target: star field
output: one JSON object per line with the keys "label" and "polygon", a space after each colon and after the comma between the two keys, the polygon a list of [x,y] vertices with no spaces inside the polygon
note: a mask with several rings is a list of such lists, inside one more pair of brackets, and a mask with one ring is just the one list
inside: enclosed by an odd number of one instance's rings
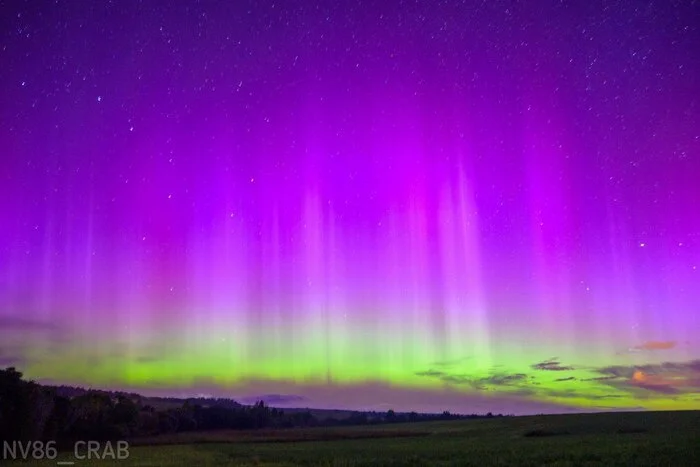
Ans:
{"label": "star field", "polygon": [[132,0],[116,2],[0,1],[0,365],[15,365],[33,379],[149,392],[228,395],[288,394],[310,406],[377,408],[390,400],[396,410],[499,411],[517,413],[576,410],[697,408],[700,403],[700,271],[700,103],[700,4],[696,1],[652,2],[483,1],[235,2],[175,2],[171,5]]}

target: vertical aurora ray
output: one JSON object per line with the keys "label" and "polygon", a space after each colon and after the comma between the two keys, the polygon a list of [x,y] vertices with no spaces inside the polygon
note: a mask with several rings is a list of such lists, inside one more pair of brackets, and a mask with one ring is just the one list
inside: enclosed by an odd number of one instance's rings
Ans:
{"label": "vertical aurora ray", "polygon": [[396,409],[532,412],[610,408],[694,408],[700,402],[700,347],[694,330],[700,328],[700,261],[698,92],[698,6],[689,2],[634,10],[628,5],[567,7],[553,0],[537,7],[496,1],[485,4],[358,4],[308,8],[246,2],[160,7],[129,2],[87,9],[79,5],[2,6],[0,70],[0,364],[17,366],[33,379],[180,394],[207,391],[232,397],[284,392],[306,397],[305,405],[376,407],[391,400]]}

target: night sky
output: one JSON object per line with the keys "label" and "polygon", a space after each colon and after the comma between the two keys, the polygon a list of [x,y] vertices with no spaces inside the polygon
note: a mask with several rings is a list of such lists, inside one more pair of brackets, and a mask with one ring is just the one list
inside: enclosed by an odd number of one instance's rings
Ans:
{"label": "night sky", "polygon": [[290,406],[518,413],[624,409],[683,409],[700,407],[700,13],[699,1],[288,1],[5,1],[0,3],[0,366],[14,366],[38,381],[137,391],[145,394],[262,397]]}

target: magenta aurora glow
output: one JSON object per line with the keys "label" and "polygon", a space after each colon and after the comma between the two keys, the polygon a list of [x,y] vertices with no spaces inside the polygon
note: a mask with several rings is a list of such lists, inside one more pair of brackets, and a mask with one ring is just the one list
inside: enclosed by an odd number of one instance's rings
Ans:
{"label": "magenta aurora glow", "polygon": [[166,7],[150,2],[1,2],[0,19],[0,365],[15,365],[35,380],[164,394],[211,394],[241,397],[275,393],[292,405],[407,410],[489,411],[515,413],[624,409],[684,409],[700,407],[700,116],[700,3],[564,2],[379,2],[355,2],[176,2]]}

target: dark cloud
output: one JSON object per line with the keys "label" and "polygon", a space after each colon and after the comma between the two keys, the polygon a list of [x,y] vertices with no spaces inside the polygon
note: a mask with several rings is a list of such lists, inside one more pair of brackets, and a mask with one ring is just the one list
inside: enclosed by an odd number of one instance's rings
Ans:
{"label": "dark cloud", "polygon": [[623,394],[595,394],[585,389],[568,388],[566,389],[542,389],[537,391],[537,394],[551,398],[575,398],[579,399],[580,398],[592,400],[598,400],[615,399],[625,397]]}
{"label": "dark cloud", "polygon": [[630,378],[633,374],[635,370],[634,367],[624,366],[608,366],[610,367],[605,367],[595,370],[600,373],[606,376],[604,376],[590,379],[594,380],[606,380],[620,378]]}
{"label": "dark cloud", "polygon": [[665,362],[657,364],[646,364],[625,366],[619,365],[600,368],[595,371],[607,376],[627,378],[632,378],[636,372],[642,372],[646,374],[670,374],[674,373],[680,376],[692,374],[700,374],[700,359],[686,362]]}
{"label": "dark cloud", "polygon": [[[538,376],[522,373],[510,373],[500,372],[494,367],[490,376],[478,377],[463,373],[452,373],[447,371],[431,369],[415,373],[416,375],[431,378],[448,385],[461,386],[484,392],[501,392],[524,397],[536,395],[557,399],[574,399],[607,400],[628,397],[643,399],[681,395],[694,395],[700,393],[700,359],[686,362],[666,362],[658,364],[627,365],[618,365],[599,368],[582,367],[578,370],[595,373],[590,377],[564,376],[554,379],[555,382],[572,382],[577,381],[598,383],[604,387],[591,391],[590,387],[584,385],[580,388],[563,385],[566,389],[554,389],[543,387],[535,378]],[[532,365],[533,369],[544,371],[572,371],[574,367],[563,365],[556,357]]]}
{"label": "dark cloud", "polygon": [[665,362],[658,364],[650,364],[623,366],[611,366],[598,369],[597,372],[605,376],[592,379],[617,388],[630,391],[641,390],[648,392],[669,395],[700,392],[700,359],[686,362]]}
{"label": "dark cloud", "polygon": [[580,381],[604,381],[608,380],[617,379],[620,377],[615,375],[611,375],[609,376],[604,376],[589,378],[583,379]]}
{"label": "dark cloud", "polygon": [[474,379],[469,377],[465,375],[444,375],[439,378],[444,382],[455,384],[470,384],[474,385],[475,381]]}
{"label": "dark cloud", "polygon": [[535,364],[531,367],[536,370],[557,371],[569,371],[575,369],[570,366],[564,366],[555,358],[544,361]]}
{"label": "dark cloud", "polygon": [[436,378],[446,383],[457,384],[468,384],[473,383],[474,379],[465,375],[455,374],[450,374],[446,372],[437,370],[432,370],[421,371],[414,373],[417,376],[425,377]]}
{"label": "dark cloud", "polygon": [[521,373],[514,374],[502,373],[498,373],[485,377],[477,378],[463,374],[451,374],[444,371],[434,370],[416,372],[415,375],[427,377],[436,378],[443,382],[448,384],[465,385],[469,385],[478,390],[489,390],[489,386],[518,386],[528,382],[528,375]]}
{"label": "dark cloud", "polygon": [[651,384],[637,383],[639,384],[634,384],[634,386],[650,391],[659,393],[664,394],[678,394],[682,391],[669,385],[657,384]]}
{"label": "dark cloud", "polygon": [[528,376],[525,374],[520,373],[516,374],[496,374],[479,380],[480,383],[491,385],[508,385],[519,382],[527,380]]}

